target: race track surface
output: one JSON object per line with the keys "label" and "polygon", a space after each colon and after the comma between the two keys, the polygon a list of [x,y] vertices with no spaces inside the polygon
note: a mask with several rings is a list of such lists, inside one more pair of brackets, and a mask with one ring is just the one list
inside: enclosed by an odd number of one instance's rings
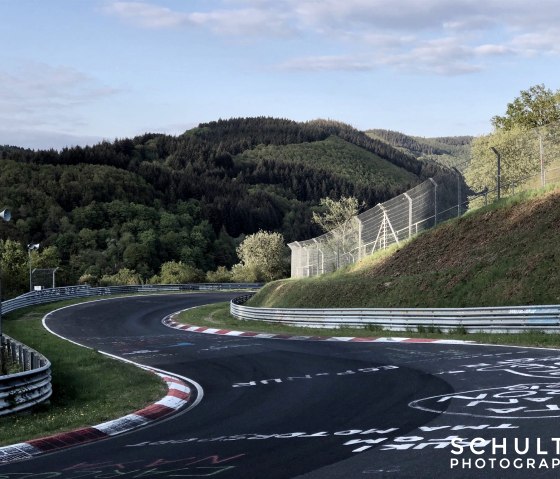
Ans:
{"label": "race track surface", "polygon": [[[87,303],[59,310],[48,318],[47,327],[66,338],[127,359],[187,377],[197,382],[205,392],[199,405],[192,410],[179,413],[134,432],[0,467],[0,479],[93,478],[153,478],[206,477],[250,479],[310,478],[314,479],[476,477],[560,477],[560,410],[560,351],[462,344],[358,343],[272,340],[191,333],[165,327],[161,320],[171,313],[189,307],[232,298],[236,293],[213,293],[119,298]],[[466,446],[477,437],[472,453]]]}

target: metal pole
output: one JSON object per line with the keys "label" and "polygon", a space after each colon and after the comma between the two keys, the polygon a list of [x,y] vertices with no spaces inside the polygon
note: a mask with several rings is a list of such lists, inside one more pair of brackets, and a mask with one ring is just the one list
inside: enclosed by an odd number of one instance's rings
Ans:
{"label": "metal pole", "polygon": [[457,177],[457,217],[460,217],[461,194],[461,174],[457,168],[453,167],[453,169],[456,173]]}
{"label": "metal pole", "polygon": [[410,196],[406,193],[403,193],[404,197],[408,200],[409,208],[409,219],[408,223],[409,223],[408,227],[409,233],[409,238],[411,238],[412,234],[412,200]]}
{"label": "metal pole", "polygon": [[362,242],[363,224],[361,220],[357,217],[356,218],[357,222],[358,220],[358,260],[361,260],[364,255],[362,255]]}
{"label": "metal pole", "polygon": [[497,149],[495,147],[491,147],[491,149],[495,154],[497,158],[497,199],[500,200],[501,194],[501,156]]}
{"label": "metal pole", "polygon": [[55,280],[55,276],[56,272],[59,268],[58,267],[53,269],[52,287],[54,289],[56,287]]}
{"label": "metal pole", "polygon": [[438,221],[438,217],[437,200],[437,189],[438,185],[437,184],[433,178],[429,178],[429,179],[432,183],[434,187],[434,226],[436,226]]}
{"label": "metal pole", "polygon": [[540,157],[541,177],[541,186],[544,187],[545,185],[544,163],[544,152],[542,139],[542,135],[539,131],[539,145]]}
{"label": "metal pole", "polygon": [[32,278],[31,259],[31,245],[29,245],[28,248],[28,256],[29,274],[29,289],[30,293],[33,289],[32,286]]}
{"label": "metal pole", "polygon": [[[1,261],[0,263],[0,366],[3,366],[4,352],[4,341],[2,329],[2,299],[1,282],[2,274]],[[9,209],[5,209],[0,212],[0,218],[4,221],[9,222],[11,218],[11,213]]]}
{"label": "metal pole", "polygon": [[32,250],[38,250],[41,244],[37,243],[31,243],[27,245],[28,249],[28,253],[29,273],[29,290],[32,291],[33,289],[32,284],[31,253]]}

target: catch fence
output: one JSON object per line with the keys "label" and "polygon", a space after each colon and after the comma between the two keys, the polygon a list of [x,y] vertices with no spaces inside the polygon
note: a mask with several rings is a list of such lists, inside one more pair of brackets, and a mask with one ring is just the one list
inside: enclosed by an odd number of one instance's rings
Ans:
{"label": "catch fence", "polygon": [[347,221],[344,225],[316,238],[304,241],[297,241],[289,244],[291,251],[291,276],[297,278],[315,276],[331,272],[355,262],[377,251],[399,243],[440,222],[464,213],[466,207],[467,190],[459,173],[457,172],[458,181],[453,186],[457,189],[450,194],[449,186],[444,191],[442,184],[431,178],[402,194],[372,208]]}

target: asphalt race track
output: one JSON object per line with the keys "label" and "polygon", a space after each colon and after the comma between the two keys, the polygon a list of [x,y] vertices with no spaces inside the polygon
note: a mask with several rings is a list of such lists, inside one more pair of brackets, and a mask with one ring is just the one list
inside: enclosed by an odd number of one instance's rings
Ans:
{"label": "asphalt race track", "polygon": [[[200,405],[133,432],[0,467],[0,479],[25,478],[151,478],[208,477],[245,479],[306,478],[417,478],[494,477],[560,477],[560,415],[560,351],[461,344],[355,343],[255,339],[184,332],[164,326],[161,320],[170,313],[193,306],[232,298],[236,293],[199,294],[133,297],[99,301],[62,309],[48,317],[48,327],[64,337],[119,356],[190,378],[204,389]],[[476,439],[472,452],[466,446]]]}

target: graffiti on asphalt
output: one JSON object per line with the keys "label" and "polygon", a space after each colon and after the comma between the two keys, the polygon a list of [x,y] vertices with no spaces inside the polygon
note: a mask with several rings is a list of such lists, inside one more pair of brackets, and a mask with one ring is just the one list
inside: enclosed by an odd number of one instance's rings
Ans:
{"label": "graffiti on asphalt", "polygon": [[260,385],[276,384],[288,382],[292,382],[298,380],[307,380],[319,377],[325,377],[329,376],[333,377],[348,376],[365,373],[374,373],[384,371],[399,369],[399,366],[387,365],[382,366],[365,368],[361,368],[354,370],[349,370],[333,373],[329,372],[325,372],[305,374],[298,376],[293,376],[282,378],[265,379],[239,383],[235,383],[231,386],[235,388],[244,387],[248,387]]}
{"label": "graffiti on asphalt", "polygon": [[484,363],[467,365],[463,366],[472,370],[483,372],[484,371],[503,371],[514,374],[523,376],[553,379],[560,379],[560,356],[552,356],[541,358],[522,358],[499,361],[493,364]]}
{"label": "graffiti on asphalt", "polygon": [[425,398],[411,402],[409,406],[418,409],[431,412],[479,417],[515,419],[531,419],[560,417],[560,383],[537,383],[533,384],[520,384],[502,387],[473,390]]}
{"label": "graffiti on asphalt", "polygon": [[155,477],[209,477],[215,477],[225,472],[233,470],[237,466],[229,464],[246,455],[244,453],[229,457],[221,457],[217,455],[212,455],[201,457],[192,457],[175,460],[160,459],[147,461],[139,460],[120,463],[107,462],[93,463],[79,463],[55,472],[27,473],[0,473],[0,479],[95,479],[123,478],[132,479]]}
{"label": "graffiti on asphalt", "polygon": [[430,434],[438,436],[461,431],[469,431],[518,429],[518,426],[507,423],[494,425],[487,424],[471,425],[454,425],[420,426],[417,431],[423,436],[399,436],[399,427],[381,428],[354,429],[332,432],[328,431],[306,432],[294,432],[270,434],[244,434],[203,438],[196,437],[180,439],[156,441],[152,442],[148,441],[128,445],[125,447],[143,447],[176,445],[190,443],[208,443],[212,442],[223,443],[248,440],[250,441],[320,439],[328,438],[337,440],[342,437],[342,446],[352,446],[352,452],[356,453],[365,451],[377,445],[382,445],[381,450],[398,450],[415,449],[419,450],[431,447],[439,449],[449,446],[453,439],[467,440],[455,434],[449,435],[445,438],[429,438]]}

